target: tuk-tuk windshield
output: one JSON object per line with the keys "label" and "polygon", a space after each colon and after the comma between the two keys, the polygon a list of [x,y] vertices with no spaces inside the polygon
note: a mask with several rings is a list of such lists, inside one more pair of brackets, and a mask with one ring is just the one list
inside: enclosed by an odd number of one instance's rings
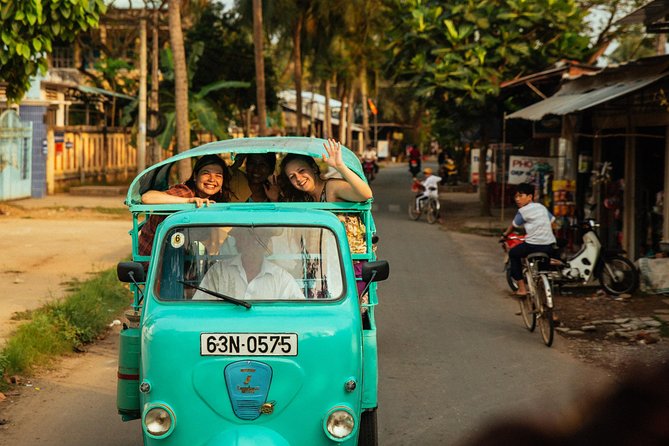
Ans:
{"label": "tuk-tuk windshield", "polygon": [[192,301],[211,300],[223,302],[222,298],[214,296],[210,291],[240,300],[277,300],[286,301],[312,299],[338,299],[344,292],[340,256],[335,235],[331,230],[322,227],[290,226],[188,226],[171,228],[162,242],[157,273],[156,294],[160,300],[185,300]]}

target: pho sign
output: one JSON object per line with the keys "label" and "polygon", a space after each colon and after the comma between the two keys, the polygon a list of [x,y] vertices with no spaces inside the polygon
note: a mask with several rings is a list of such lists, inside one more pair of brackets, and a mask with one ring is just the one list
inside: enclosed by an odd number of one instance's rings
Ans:
{"label": "pho sign", "polygon": [[510,156],[509,161],[509,167],[508,184],[519,184],[529,182],[531,181],[533,175],[532,170],[537,164],[544,163],[551,165],[555,173],[557,169],[557,158],[542,157]]}

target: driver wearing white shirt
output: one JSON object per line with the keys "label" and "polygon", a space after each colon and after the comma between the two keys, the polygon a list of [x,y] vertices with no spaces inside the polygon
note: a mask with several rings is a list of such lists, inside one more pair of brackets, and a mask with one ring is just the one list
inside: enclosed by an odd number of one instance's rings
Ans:
{"label": "driver wearing white shirt", "polygon": [[[233,229],[230,233],[234,238],[239,254],[230,259],[224,260],[216,263],[208,270],[199,286],[203,288],[243,300],[272,299],[304,299],[304,295],[293,276],[282,268],[264,258],[268,250],[269,238],[259,235],[257,231],[252,228],[240,228]],[[193,300],[211,300],[216,298],[204,292],[199,290],[193,295]]]}

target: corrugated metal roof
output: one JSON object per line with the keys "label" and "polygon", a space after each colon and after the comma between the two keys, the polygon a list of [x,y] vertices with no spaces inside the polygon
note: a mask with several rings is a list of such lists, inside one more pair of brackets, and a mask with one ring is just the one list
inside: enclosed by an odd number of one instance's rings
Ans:
{"label": "corrugated metal roof", "polygon": [[648,25],[664,18],[669,11],[669,0],[654,0],[619,20],[616,24],[629,24],[642,23]]}
{"label": "corrugated metal roof", "polygon": [[596,75],[581,77],[565,84],[561,88],[555,95],[513,113],[506,119],[523,119],[537,121],[548,115],[564,115],[584,110],[617,98],[647,86],[668,75],[669,56],[651,58],[634,62],[623,66],[608,68]]}
{"label": "corrugated metal roof", "polygon": [[[302,91],[302,108],[304,116],[313,117],[324,122],[325,116],[325,97],[318,93],[307,91]],[[292,111],[296,111],[296,90],[283,90],[277,94],[284,107]],[[333,125],[339,125],[339,111],[342,106],[341,100],[329,99],[330,107],[331,121]],[[361,132],[363,130],[360,125],[353,123],[351,128],[355,131]]]}

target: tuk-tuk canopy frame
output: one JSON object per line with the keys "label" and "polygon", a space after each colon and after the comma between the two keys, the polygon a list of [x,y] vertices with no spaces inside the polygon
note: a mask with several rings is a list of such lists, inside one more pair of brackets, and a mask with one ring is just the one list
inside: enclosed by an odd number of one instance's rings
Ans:
{"label": "tuk-tuk canopy frame", "polygon": [[[171,170],[180,160],[198,158],[205,155],[217,155],[230,154],[231,158],[241,154],[291,153],[314,157],[319,160],[327,153],[323,145],[328,141],[324,139],[305,137],[262,137],[258,138],[239,138],[213,142],[188,150],[149,167],[143,171],[134,179],[129,188],[125,203],[134,211],[142,211],[144,206],[141,201],[141,195],[149,190],[166,190],[169,186],[169,179]],[[366,181],[359,158],[349,149],[342,145],[342,157],[344,162],[353,172]],[[151,209],[157,209],[154,204]],[[174,208],[174,204],[169,207]]]}

